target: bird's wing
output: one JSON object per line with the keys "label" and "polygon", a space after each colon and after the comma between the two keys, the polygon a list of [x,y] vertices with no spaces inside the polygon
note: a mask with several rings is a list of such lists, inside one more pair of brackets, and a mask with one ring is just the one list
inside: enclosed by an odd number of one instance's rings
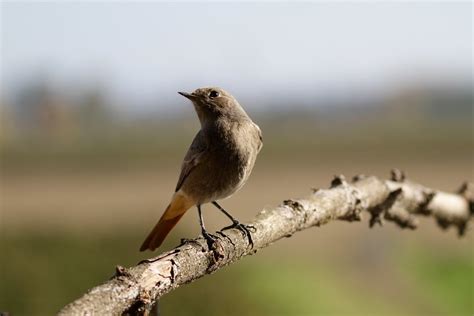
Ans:
{"label": "bird's wing", "polygon": [[201,163],[206,152],[208,147],[201,131],[199,131],[195,137],[183,160],[181,171],[175,191],[178,191],[181,187],[186,179],[195,167]]}

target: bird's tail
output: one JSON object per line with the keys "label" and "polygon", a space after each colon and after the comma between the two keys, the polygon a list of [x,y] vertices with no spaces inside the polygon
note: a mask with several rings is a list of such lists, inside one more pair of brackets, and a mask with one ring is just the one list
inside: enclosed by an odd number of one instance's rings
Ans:
{"label": "bird's tail", "polygon": [[195,204],[192,201],[184,195],[179,192],[174,194],[171,202],[168,206],[158,222],[145,240],[140,248],[140,252],[148,249],[152,251],[161,245],[164,240],[173,227],[175,226],[180,219],[189,208]]}

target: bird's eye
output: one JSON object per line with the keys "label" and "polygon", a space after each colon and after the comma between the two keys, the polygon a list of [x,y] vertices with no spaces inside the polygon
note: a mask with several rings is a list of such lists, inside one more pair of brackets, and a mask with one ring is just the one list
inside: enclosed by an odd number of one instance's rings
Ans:
{"label": "bird's eye", "polygon": [[214,90],[213,90],[209,93],[209,97],[212,98],[220,97],[219,96],[219,92]]}

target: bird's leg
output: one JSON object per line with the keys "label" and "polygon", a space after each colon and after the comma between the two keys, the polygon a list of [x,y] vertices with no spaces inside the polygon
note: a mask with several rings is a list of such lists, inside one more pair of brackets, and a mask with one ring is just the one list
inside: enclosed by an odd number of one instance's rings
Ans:
{"label": "bird's leg", "polygon": [[209,248],[211,250],[214,243],[218,237],[207,232],[206,228],[205,227],[203,218],[201,210],[201,205],[197,205],[201,230],[203,237],[205,238]]}
{"label": "bird's leg", "polygon": [[243,232],[245,236],[247,236],[250,245],[253,246],[253,242],[250,231],[251,230],[255,231],[255,227],[251,225],[246,225],[242,224],[229,213],[215,201],[213,201],[212,204],[228,217],[232,222],[232,224],[223,228],[222,230],[230,229],[232,228],[236,228]]}

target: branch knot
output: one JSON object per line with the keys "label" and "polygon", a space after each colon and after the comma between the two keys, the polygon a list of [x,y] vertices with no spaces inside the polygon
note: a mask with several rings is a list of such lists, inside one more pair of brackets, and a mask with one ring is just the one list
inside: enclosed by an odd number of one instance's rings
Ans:
{"label": "branch knot", "polygon": [[334,177],[334,178],[331,182],[330,188],[334,188],[339,186],[343,186],[347,185],[347,182],[344,176],[345,175],[338,175]]}
{"label": "branch knot", "polygon": [[395,168],[391,170],[391,180],[397,182],[404,182],[406,179],[405,173],[402,171],[396,168]]}

